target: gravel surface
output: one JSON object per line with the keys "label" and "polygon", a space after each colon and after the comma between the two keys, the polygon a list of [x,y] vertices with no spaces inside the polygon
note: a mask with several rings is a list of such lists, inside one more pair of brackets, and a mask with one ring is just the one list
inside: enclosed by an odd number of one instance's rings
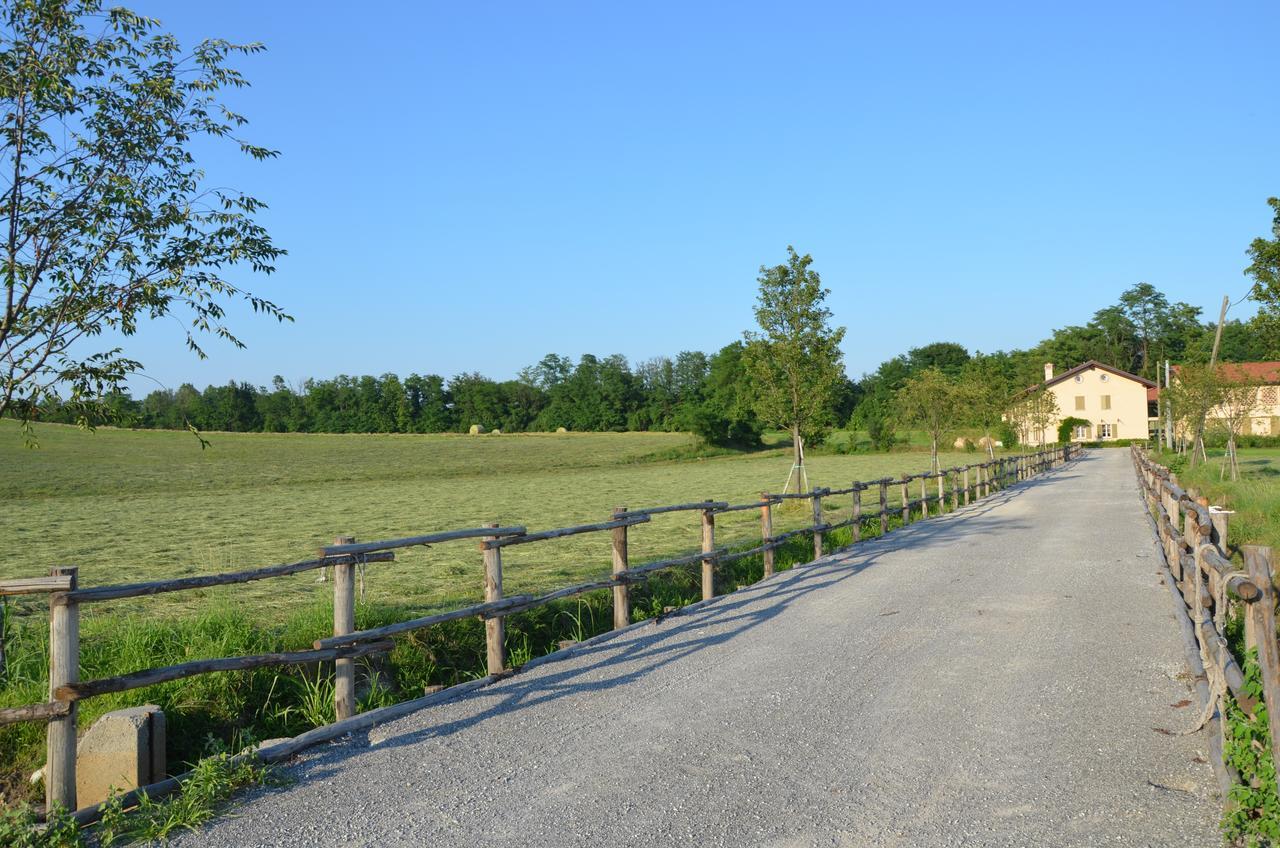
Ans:
{"label": "gravel surface", "polygon": [[929,520],[652,625],[375,729],[364,736],[310,751],[290,766],[288,787],[255,791],[211,826],[173,842],[184,846],[641,846],[674,844],[716,846],[1211,846],[1221,842],[1215,825],[1220,810],[1204,734],[1164,735],[1194,722],[1183,651],[1126,450],[1095,450],[1076,463],[941,519]]}

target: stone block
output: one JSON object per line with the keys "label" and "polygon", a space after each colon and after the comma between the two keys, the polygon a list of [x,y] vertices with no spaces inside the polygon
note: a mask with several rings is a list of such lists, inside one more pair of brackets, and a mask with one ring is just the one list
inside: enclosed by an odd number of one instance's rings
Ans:
{"label": "stone block", "polygon": [[146,705],[103,714],[81,737],[77,746],[77,802],[81,808],[100,803],[108,798],[112,790],[124,792],[159,781],[165,777],[166,738],[164,713],[157,705]]}

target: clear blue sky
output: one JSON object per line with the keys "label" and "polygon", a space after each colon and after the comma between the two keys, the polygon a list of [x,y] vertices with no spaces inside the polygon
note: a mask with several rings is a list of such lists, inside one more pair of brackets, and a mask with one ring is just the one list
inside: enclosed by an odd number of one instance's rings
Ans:
{"label": "clear blue sky", "polygon": [[621,353],[634,360],[686,349],[716,350],[751,325],[757,267],[783,261],[788,242],[814,256],[838,323],[848,326],[845,364],[853,377],[911,346],[944,339],[985,350],[1031,345],[1057,326],[1081,322],[1140,279],[1214,314],[1223,294],[1244,294],[1244,247],[1270,227],[1265,197],[1280,193],[1280,108],[1274,59],[1280,4],[1175,2],[1039,4],[900,4],[416,3],[376,4],[139,0],[132,7],[160,18],[186,43],[207,35],[267,42],[268,53],[238,61],[254,85],[232,102],[252,119],[247,136],[283,152],[278,160],[259,164],[224,151],[205,158],[214,180],[256,194],[272,205],[266,221],[287,256],[273,277],[241,280],[295,315],[292,326],[237,312],[233,326],[250,345],[244,352],[210,339],[206,363],[183,352],[179,327],[161,321],[130,344],[153,378],[166,385],[383,372],[452,374],[473,369],[502,380],[546,353]]}

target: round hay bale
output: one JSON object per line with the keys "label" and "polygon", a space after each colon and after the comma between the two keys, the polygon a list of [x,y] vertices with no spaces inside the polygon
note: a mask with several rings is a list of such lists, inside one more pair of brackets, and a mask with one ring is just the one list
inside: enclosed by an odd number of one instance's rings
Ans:
{"label": "round hay bale", "polygon": [[491,435],[500,435],[503,433],[502,432],[499,428],[495,428],[488,433]]}
{"label": "round hay bale", "polygon": [[954,449],[959,450],[966,450],[971,444],[970,440],[965,437],[957,437],[953,444]]}
{"label": "round hay bale", "polygon": [[477,424],[472,424],[468,431],[470,435],[478,435],[483,433],[485,431]]}
{"label": "round hay bale", "polygon": [[985,435],[978,440],[978,446],[983,449],[988,449],[994,446],[999,446],[999,444]]}
{"label": "round hay bale", "polygon": [[559,434],[567,433],[568,432],[566,428],[562,426],[557,428],[555,432]]}

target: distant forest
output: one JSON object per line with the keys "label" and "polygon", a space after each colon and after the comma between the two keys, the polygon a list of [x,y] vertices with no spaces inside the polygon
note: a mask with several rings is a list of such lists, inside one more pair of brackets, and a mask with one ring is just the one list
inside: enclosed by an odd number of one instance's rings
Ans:
{"label": "distant forest", "polygon": [[[212,431],[346,433],[414,433],[467,432],[473,425],[505,432],[550,431],[690,431],[715,444],[747,446],[758,443],[763,427],[753,411],[754,390],[742,360],[743,342],[734,342],[713,353],[686,351],[631,364],[622,356],[583,355],[577,362],[552,353],[511,380],[495,381],[473,372],[446,379],[436,374],[352,376],[308,380],[293,387],[277,376],[269,387],[237,382],[198,389],[190,384],[154,391],[139,400],[121,392],[110,397],[108,419],[121,426]],[[908,377],[931,366],[955,378],[974,368],[1014,390],[1040,381],[1044,362],[1054,362],[1060,371],[1091,358],[1155,380],[1160,362],[1206,362],[1210,356],[1215,328],[1196,307],[1170,301],[1153,287],[1141,283],[1124,292],[1117,304],[1099,310],[1086,325],[1062,327],[1032,349],[979,353],[945,340],[909,350],[857,379],[846,378],[829,414],[830,423],[877,431],[890,427],[891,397]],[[1265,316],[1224,325],[1220,360],[1245,361],[1280,357],[1274,325]],[[40,409],[38,420],[71,423],[85,420],[85,411],[66,403]]]}

